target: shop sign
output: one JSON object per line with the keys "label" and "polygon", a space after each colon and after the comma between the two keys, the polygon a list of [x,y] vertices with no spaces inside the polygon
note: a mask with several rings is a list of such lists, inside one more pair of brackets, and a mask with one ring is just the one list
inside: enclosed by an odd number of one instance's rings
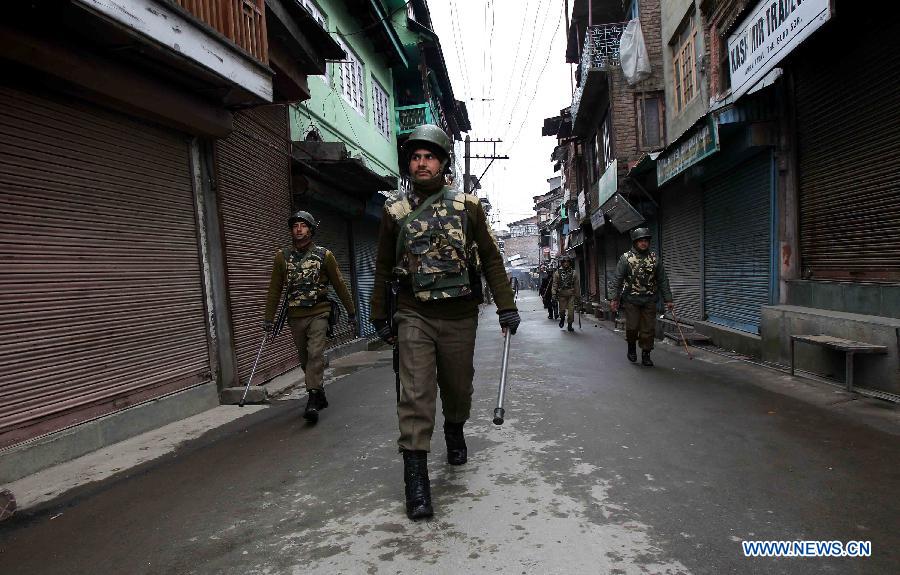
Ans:
{"label": "shop sign", "polygon": [[599,230],[604,225],[605,221],[604,212],[599,208],[592,213],[590,220],[591,226],[593,230]]}
{"label": "shop sign", "polygon": [[657,178],[657,185],[661,185],[684,171],[688,168],[719,150],[719,142],[717,125],[712,115],[707,115],[704,120],[690,131],[688,137],[680,141],[671,149],[660,155],[656,160]]}
{"label": "shop sign", "polygon": [[732,96],[735,100],[748,91],[798,45],[831,18],[831,0],[761,0],[728,38],[729,64]]}
{"label": "shop sign", "polygon": [[597,201],[595,206],[600,206],[604,203],[617,192],[618,178],[617,160],[613,160],[607,167],[605,172],[601,177],[597,185],[598,193]]}

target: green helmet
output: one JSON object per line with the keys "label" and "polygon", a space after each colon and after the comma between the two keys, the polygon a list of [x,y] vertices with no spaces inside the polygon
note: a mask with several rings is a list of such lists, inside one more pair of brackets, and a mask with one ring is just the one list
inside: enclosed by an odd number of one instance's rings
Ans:
{"label": "green helmet", "polygon": [[405,172],[409,167],[409,160],[410,156],[415,149],[422,148],[428,149],[440,156],[442,161],[446,164],[451,158],[453,151],[453,143],[449,136],[438,126],[433,124],[426,124],[416,127],[402,146],[401,163],[401,172]]}
{"label": "green helmet", "polygon": [[635,242],[640,239],[649,239],[653,236],[648,228],[635,228],[631,233],[631,241]]}
{"label": "green helmet", "polygon": [[305,222],[309,226],[312,233],[315,234],[318,225],[314,217],[308,212],[300,210],[294,213],[288,220],[288,227],[291,228],[296,222],[301,221]]}

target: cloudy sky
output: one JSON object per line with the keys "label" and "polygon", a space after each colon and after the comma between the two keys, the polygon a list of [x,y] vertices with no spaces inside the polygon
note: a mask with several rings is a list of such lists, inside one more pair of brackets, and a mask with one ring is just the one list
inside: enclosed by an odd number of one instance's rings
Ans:
{"label": "cloudy sky", "polygon": [[[510,160],[496,160],[484,176],[481,193],[487,195],[494,207],[495,228],[505,227],[509,222],[534,215],[532,197],[549,190],[546,180],[554,175],[550,155],[555,144],[555,137],[541,137],[543,118],[556,115],[571,102],[570,66],[565,63],[565,39],[564,0],[430,0],[429,4],[435,32],[439,35],[456,98],[466,102],[472,126],[472,139],[502,139],[504,143],[498,145],[498,155],[510,155]],[[472,154],[491,154],[491,144],[472,144]],[[477,177],[487,166],[487,161],[472,159],[472,171]],[[462,144],[457,146],[458,166],[463,169]]]}

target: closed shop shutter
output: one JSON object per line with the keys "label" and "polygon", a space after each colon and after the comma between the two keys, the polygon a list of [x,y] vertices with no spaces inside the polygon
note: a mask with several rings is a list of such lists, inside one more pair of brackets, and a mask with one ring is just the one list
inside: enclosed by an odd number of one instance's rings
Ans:
{"label": "closed shop shutter", "polygon": [[[811,38],[808,55],[799,58],[795,67],[796,107],[799,163],[801,272],[805,278],[900,282],[900,112],[900,100],[897,96],[897,79],[900,75],[900,51],[896,50],[900,27],[895,19],[884,18],[855,25],[843,20],[867,16],[854,14],[849,10],[835,20],[832,27]],[[846,42],[847,35],[856,35],[861,29],[866,32],[858,41]]]}
{"label": "closed shop shutter", "polygon": [[676,307],[676,314],[680,320],[694,321],[702,319],[701,312],[701,246],[702,224],[702,196],[699,189],[682,189],[662,192],[661,225],[662,258],[670,283]]}
{"label": "closed shop shutter", "polygon": [[0,87],[0,317],[0,448],[105,414],[210,380],[211,375],[188,140],[182,135],[85,104]]}
{"label": "closed shop shutter", "polygon": [[[312,204],[308,208],[301,205],[301,209],[308,209],[318,221],[319,225],[316,235],[315,243],[333,252],[346,285],[351,291],[351,295],[355,297],[352,292],[353,284],[350,242],[350,230],[347,218],[338,211],[333,208],[318,204]],[[331,348],[347,342],[353,339],[351,325],[348,320],[347,313],[341,304],[341,315],[339,323],[335,326],[333,338],[329,339],[327,347]],[[332,286],[329,290],[329,297],[341,303]]]}
{"label": "closed shop shutter", "polygon": [[770,152],[764,152],[706,183],[703,199],[705,312],[709,321],[752,333],[758,333],[762,306],[770,303],[771,253],[771,229],[772,161]]}
{"label": "closed shop shutter", "polygon": [[375,267],[377,251],[379,222],[366,219],[353,223],[353,243],[355,252],[357,283],[355,287],[360,325],[360,335],[364,337],[375,336],[375,330],[371,323],[371,314],[370,299],[375,289],[383,289],[383,286],[375,286]]}
{"label": "closed shop shutter", "polygon": [[[234,344],[240,383],[245,383],[250,374],[263,335],[262,324],[274,256],[278,250],[290,245],[291,239],[287,225],[291,210],[289,141],[286,109],[280,106],[269,106],[234,114],[235,130],[227,139],[220,141],[215,145],[220,209],[224,234],[226,274]],[[299,361],[289,330],[285,328],[275,341],[266,345],[253,380],[261,383],[298,365]]]}

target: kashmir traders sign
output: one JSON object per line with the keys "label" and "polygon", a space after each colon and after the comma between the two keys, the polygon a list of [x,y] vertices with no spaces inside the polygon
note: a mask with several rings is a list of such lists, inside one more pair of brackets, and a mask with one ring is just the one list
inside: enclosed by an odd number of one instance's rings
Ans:
{"label": "kashmir traders sign", "polygon": [[728,38],[729,61],[732,95],[735,100],[744,94],[799,44],[831,18],[831,0],[761,0]]}
{"label": "kashmir traders sign", "polygon": [[688,168],[719,150],[719,142],[717,125],[712,115],[707,115],[704,120],[689,131],[687,137],[676,144],[672,149],[665,152],[656,159],[657,178],[657,185],[661,185],[684,171]]}

